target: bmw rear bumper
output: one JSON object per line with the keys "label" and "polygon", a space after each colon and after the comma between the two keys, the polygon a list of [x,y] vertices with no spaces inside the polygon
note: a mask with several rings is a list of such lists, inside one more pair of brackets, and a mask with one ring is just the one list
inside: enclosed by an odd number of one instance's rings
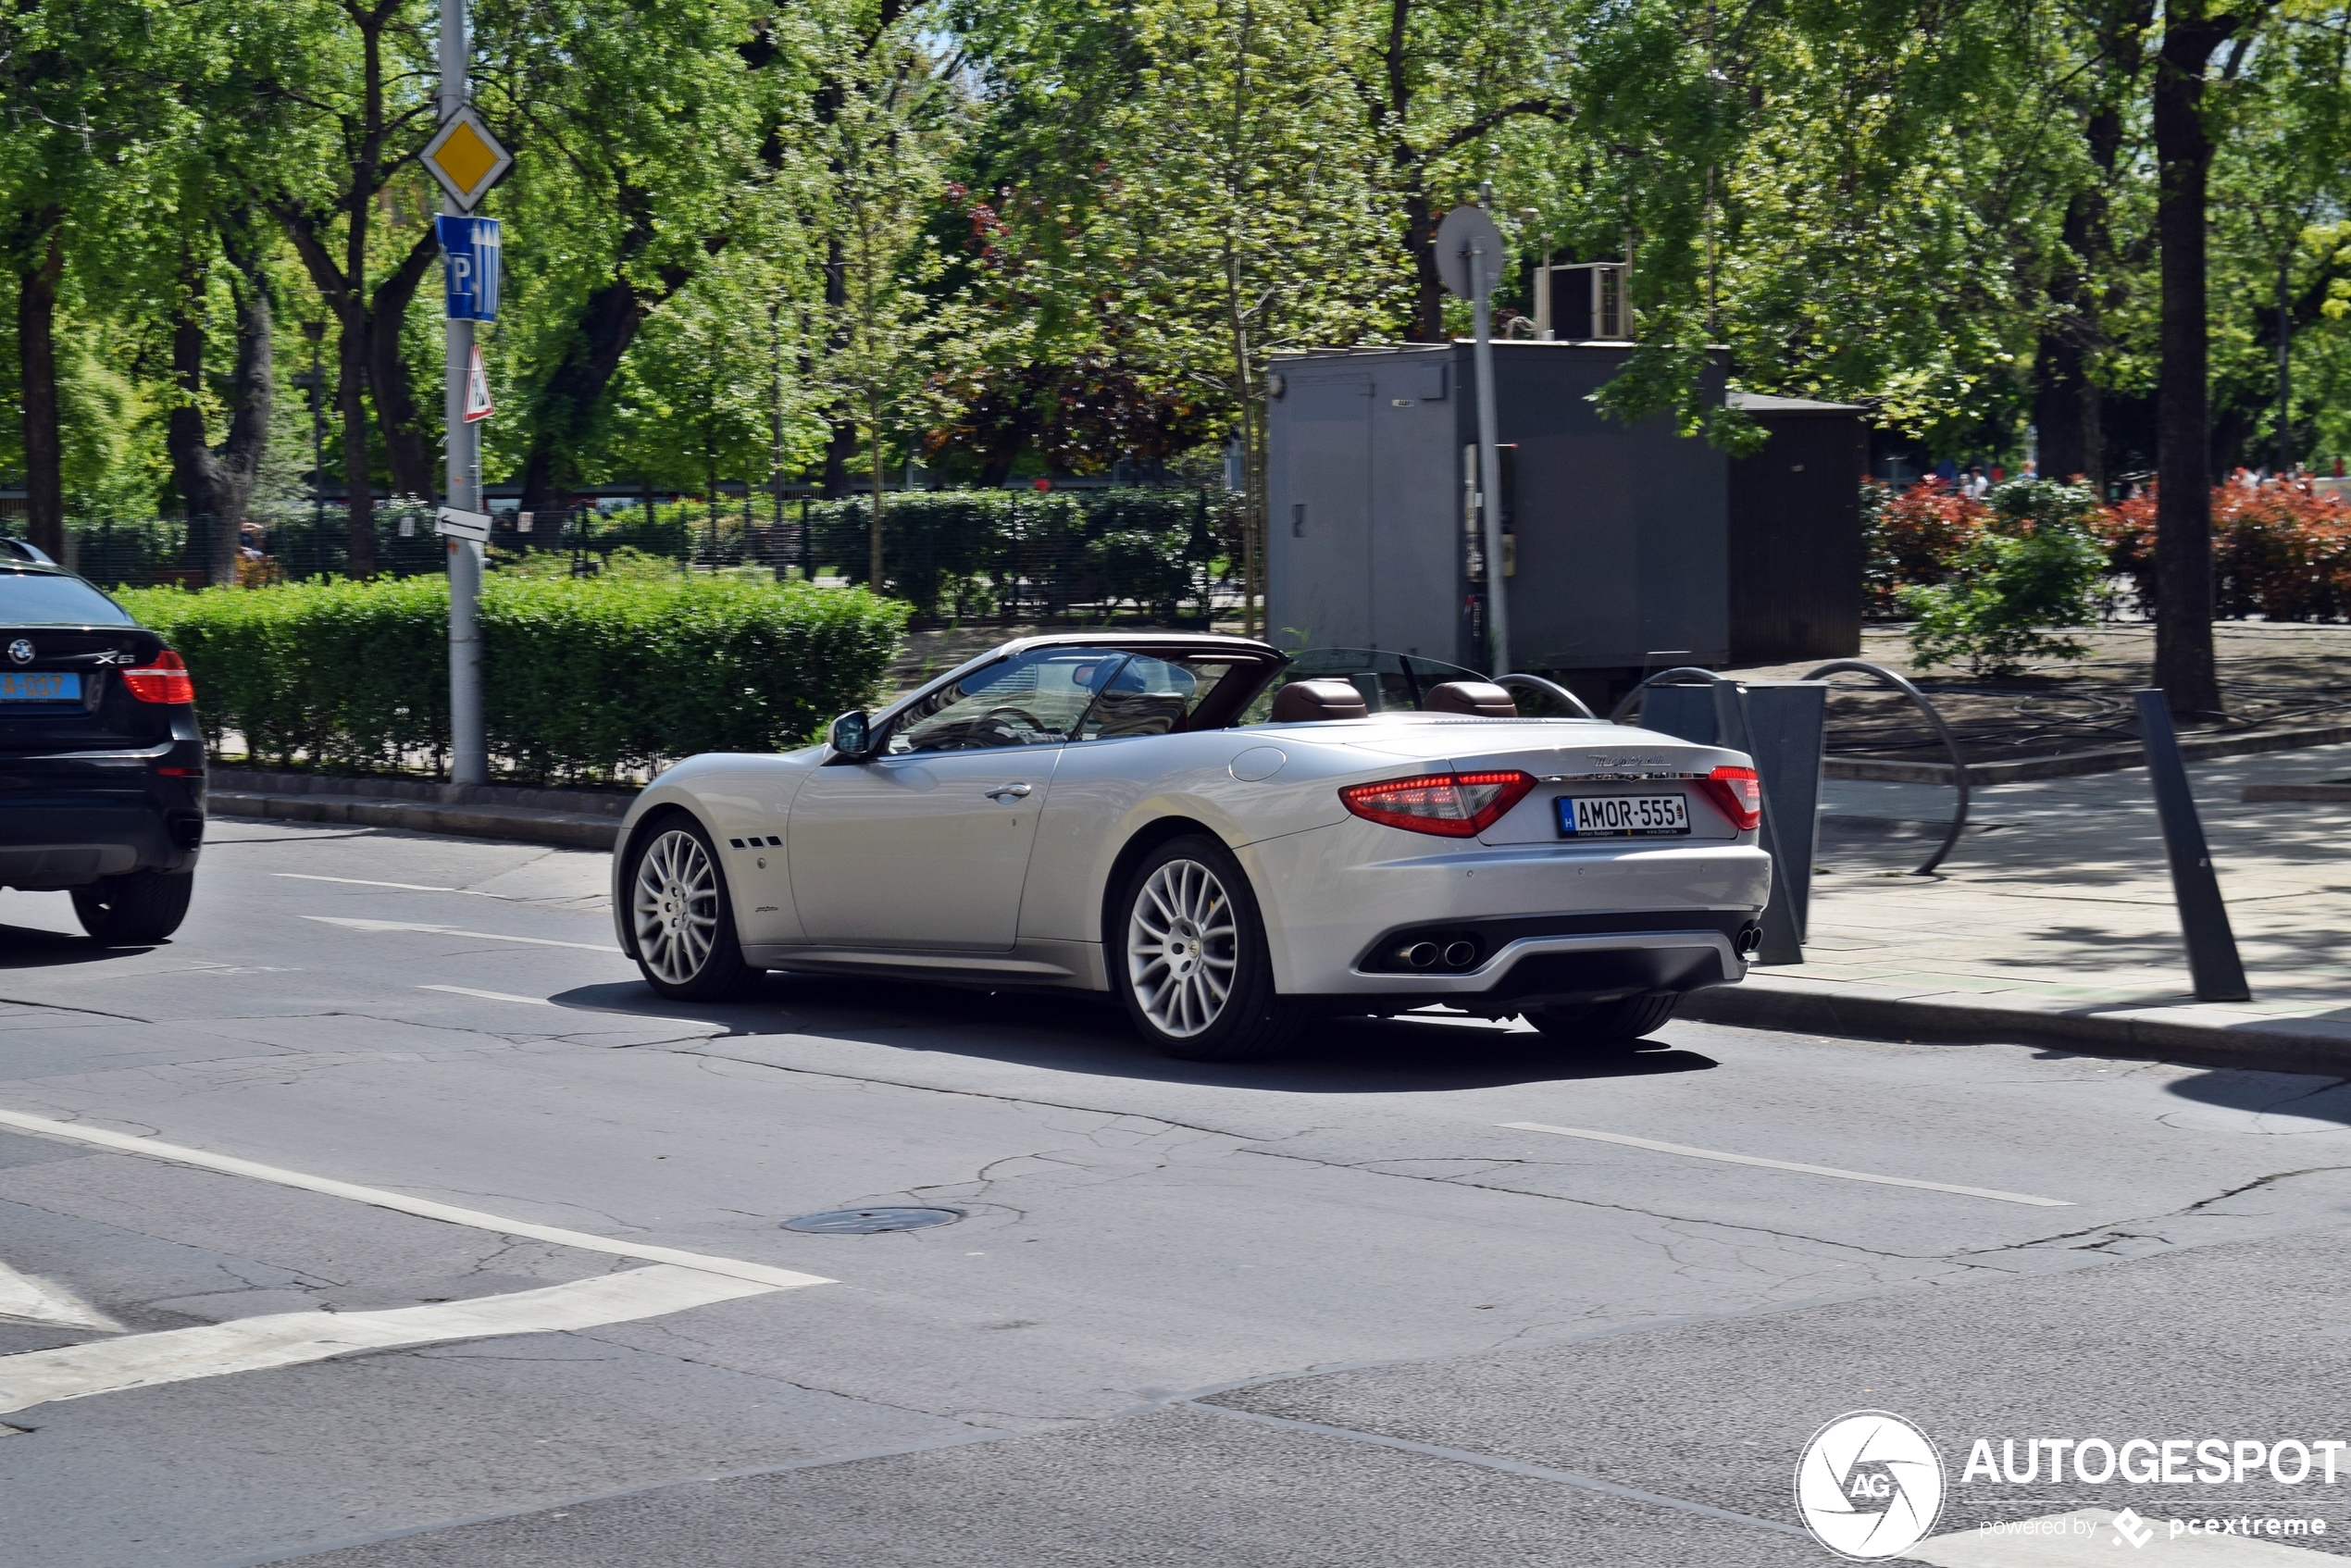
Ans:
{"label": "bmw rear bumper", "polygon": [[177,873],[193,869],[204,836],[203,779],[157,777],[153,759],[137,755],[124,759],[0,759],[0,886],[38,891],[69,889],[138,869]]}

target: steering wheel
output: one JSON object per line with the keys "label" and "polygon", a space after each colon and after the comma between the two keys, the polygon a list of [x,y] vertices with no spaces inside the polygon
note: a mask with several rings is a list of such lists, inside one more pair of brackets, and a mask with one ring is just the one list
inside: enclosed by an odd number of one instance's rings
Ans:
{"label": "steering wheel", "polygon": [[[1016,718],[1032,732],[1041,734],[1050,732],[1047,726],[1034,715],[1019,707],[1007,704],[989,709],[975,725],[975,729],[989,725],[1002,716],[1008,715]],[[1005,730],[1010,727],[997,725],[997,729]]]}

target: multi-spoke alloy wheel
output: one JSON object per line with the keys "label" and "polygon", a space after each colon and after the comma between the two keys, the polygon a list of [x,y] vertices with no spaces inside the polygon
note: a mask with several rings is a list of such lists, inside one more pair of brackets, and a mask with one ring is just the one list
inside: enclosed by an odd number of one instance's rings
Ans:
{"label": "multi-spoke alloy wheel", "polygon": [[1150,1023],[1166,1035],[1180,1039],[1200,1035],[1218,1020],[1232,991],[1238,950],[1238,931],[1231,899],[1214,871],[1193,860],[1173,860],[1157,866],[1143,882],[1134,901],[1128,927],[1127,962],[1136,1002]]}
{"label": "multi-spoke alloy wheel", "polygon": [[655,838],[639,860],[632,902],[635,932],[641,959],[653,977],[673,986],[689,986],[705,967],[718,937],[720,891],[716,872],[702,843],[689,832],[671,828]]}
{"label": "multi-spoke alloy wheel", "polygon": [[1303,1013],[1276,994],[1263,918],[1246,873],[1223,843],[1206,835],[1186,835],[1157,845],[1132,868],[1106,936],[1124,930],[1124,959],[1110,977],[1138,1031],[1166,1055],[1196,1061],[1237,1061],[1278,1050],[1293,1037]]}

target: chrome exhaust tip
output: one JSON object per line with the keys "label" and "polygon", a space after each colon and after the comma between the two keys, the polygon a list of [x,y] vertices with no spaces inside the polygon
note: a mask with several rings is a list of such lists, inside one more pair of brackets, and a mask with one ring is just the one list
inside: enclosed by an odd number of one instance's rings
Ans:
{"label": "chrome exhaust tip", "polygon": [[1477,958],[1477,946],[1473,942],[1465,940],[1452,942],[1444,949],[1443,960],[1447,966],[1457,969],[1464,969],[1473,966]]}
{"label": "chrome exhaust tip", "polygon": [[1399,955],[1406,963],[1418,969],[1427,969],[1433,967],[1440,959],[1440,951],[1436,943],[1429,941],[1422,941],[1409,946],[1401,950]]}

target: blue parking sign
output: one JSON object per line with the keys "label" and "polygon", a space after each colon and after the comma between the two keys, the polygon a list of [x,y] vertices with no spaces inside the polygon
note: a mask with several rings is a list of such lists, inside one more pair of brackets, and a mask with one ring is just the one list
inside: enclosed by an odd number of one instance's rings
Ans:
{"label": "blue parking sign", "polygon": [[444,215],[437,218],[437,234],[443,253],[446,315],[451,319],[487,321],[496,320],[501,268],[501,224],[496,218]]}

